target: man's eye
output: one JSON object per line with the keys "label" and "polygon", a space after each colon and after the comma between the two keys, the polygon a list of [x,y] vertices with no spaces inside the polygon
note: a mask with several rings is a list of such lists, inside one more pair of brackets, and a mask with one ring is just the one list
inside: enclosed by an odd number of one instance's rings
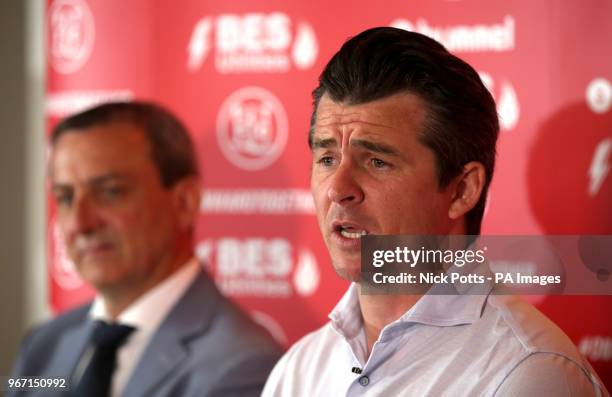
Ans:
{"label": "man's eye", "polygon": [[390,165],[386,162],[382,160],[377,158],[373,158],[372,160],[371,158],[371,164],[376,168],[385,168],[389,166]]}
{"label": "man's eye", "polygon": [[102,188],[100,192],[103,199],[110,200],[116,199],[121,197],[125,194],[126,190],[125,188],[116,186],[111,186],[113,187],[108,187]]}
{"label": "man's eye", "polygon": [[72,203],[72,195],[70,194],[56,194],[55,197],[56,204],[61,207],[70,207]]}
{"label": "man's eye", "polygon": [[317,162],[317,163],[327,167],[332,166],[334,163],[334,158],[330,156],[322,156]]}

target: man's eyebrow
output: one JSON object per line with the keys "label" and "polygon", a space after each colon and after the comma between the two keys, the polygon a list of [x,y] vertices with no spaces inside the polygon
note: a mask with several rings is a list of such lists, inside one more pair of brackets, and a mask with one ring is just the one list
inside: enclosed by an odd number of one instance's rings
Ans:
{"label": "man's eyebrow", "polygon": [[53,183],[51,187],[51,189],[53,192],[57,192],[71,190],[72,187],[70,185],[61,183]]}
{"label": "man's eyebrow", "polygon": [[90,185],[100,185],[109,182],[121,181],[125,181],[130,179],[130,175],[120,173],[116,173],[112,172],[114,173],[110,173],[98,176],[91,179],[87,182]]}
{"label": "man's eyebrow", "polygon": [[355,139],[350,141],[352,146],[361,147],[370,151],[383,154],[394,155],[399,155],[399,153],[392,147],[385,144],[372,142],[365,140]]}
{"label": "man's eyebrow", "polygon": [[[105,184],[105,183],[126,181],[131,179],[130,175],[120,173],[116,173],[112,173],[104,174],[87,180],[85,184],[91,186],[97,186]],[[53,190],[68,189],[73,185],[66,183],[61,182],[53,182],[52,187]]]}
{"label": "man's eyebrow", "polygon": [[335,138],[329,138],[325,139],[315,139],[313,142],[312,146],[312,150],[319,149],[324,149],[337,146],[337,142]]}

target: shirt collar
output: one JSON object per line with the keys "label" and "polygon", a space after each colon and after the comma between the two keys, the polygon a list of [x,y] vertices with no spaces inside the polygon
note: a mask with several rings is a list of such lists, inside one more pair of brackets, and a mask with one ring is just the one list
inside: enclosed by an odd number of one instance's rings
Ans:
{"label": "shirt collar", "polygon": [[487,294],[473,295],[445,295],[425,294],[418,300],[416,304],[401,317],[398,321],[403,322],[412,322],[435,326],[453,326],[463,324],[472,324],[481,317],[483,306],[487,298]]}
{"label": "shirt collar", "polygon": [[328,316],[330,318],[332,327],[339,333],[348,339],[352,339],[358,334],[362,327],[363,322],[358,297],[358,289],[356,283],[351,283],[347,291]]}
{"label": "shirt collar", "polygon": [[[140,297],[123,311],[119,315],[115,321],[118,323],[128,325],[134,327],[139,330],[150,331],[155,330],[171,309],[195,279],[201,266],[195,257],[191,259],[180,269]],[[93,320],[101,320],[110,322],[111,317],[101,296],[97,295],[90,310],[89,315]]]}
{"label": "shirt collar", "polygon": [[[470,324],[476,321],[481,317],[483,308],[490,288],[485,288],[486,293],[474,294],[462,294],[458,293],[451,295],[425,294],[403,315],[396,321],[384,328],[393,328],[397,325],[404,325],[417,323],[434,326],[453,326],[463,324]],[[358,296],[358,289],[356,284],[352,283],[344,295],[329,315],[332,327],[340,334],[348,339],[352,339],[360,332],[363,323]]]}

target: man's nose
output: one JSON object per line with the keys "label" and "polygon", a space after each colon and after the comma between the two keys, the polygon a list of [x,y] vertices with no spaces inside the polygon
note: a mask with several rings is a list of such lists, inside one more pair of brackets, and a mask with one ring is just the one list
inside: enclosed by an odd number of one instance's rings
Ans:
{"label": "man's nose", "polygon": [[88,196],[84,195],[75,199],[75,200],[68,216],[67,228],[67,232],[71,234],[88,234],[96,230],[101,225],[101,219],[99,215],[99,212],[96,206]]}
{"label": "man's nose", "polygon": [[364,193],[356,177],[357,170],[354,169],[354,165],[350,161],[344,160],[338,167],[332,178],[328,192],[328,196],[331,201],[343,205],[351,205],[361,203],[364,198]]}

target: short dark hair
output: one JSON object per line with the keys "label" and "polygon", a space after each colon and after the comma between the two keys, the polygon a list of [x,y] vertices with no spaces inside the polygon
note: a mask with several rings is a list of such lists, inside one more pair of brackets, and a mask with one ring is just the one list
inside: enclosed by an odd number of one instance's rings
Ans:
{"label": "short dark hair", "polygon": [[479,161],[485,166],[486,180],[482,194],[477,204],[466,216],[466,234],[479,235],[486,202],[487,191],[493,175],[499,126],[498,117],[494,100],[477,73],[470,65],[450,53],[438,42],[422,34],[389,27],[380,27],[367,30],[348,40],[328,63],[319,78],[319,85],[313,92],[314,105],[308,143],[312,147],[314,128],[318,103],[325,93],[335,102],[351,104],[362,104],[400,93],[412,93],[424,100],[427,107],[427,114],[419,140],[435,153],[439,187],[446,187],[456,175],[461,173],[464,165],[471,161]]}
{"label": "short dark hair", "polygon": [[51,144],[55,145],[61,136],[67,133],[82,132],[87,129],[96,126],[118,123],[130,123],[142,129],[145,136],[150,145],[152,159],[158,169],[161,182],[164,187],[169,188],[182,178],[192,175],[199,175],[197,159],[193,143],[184,125],[169,111],[159,105],[149,102],[135,101],[133,102],[112,102],[103,104],[70,116],[59,123],[53,130],[51,134]]}

